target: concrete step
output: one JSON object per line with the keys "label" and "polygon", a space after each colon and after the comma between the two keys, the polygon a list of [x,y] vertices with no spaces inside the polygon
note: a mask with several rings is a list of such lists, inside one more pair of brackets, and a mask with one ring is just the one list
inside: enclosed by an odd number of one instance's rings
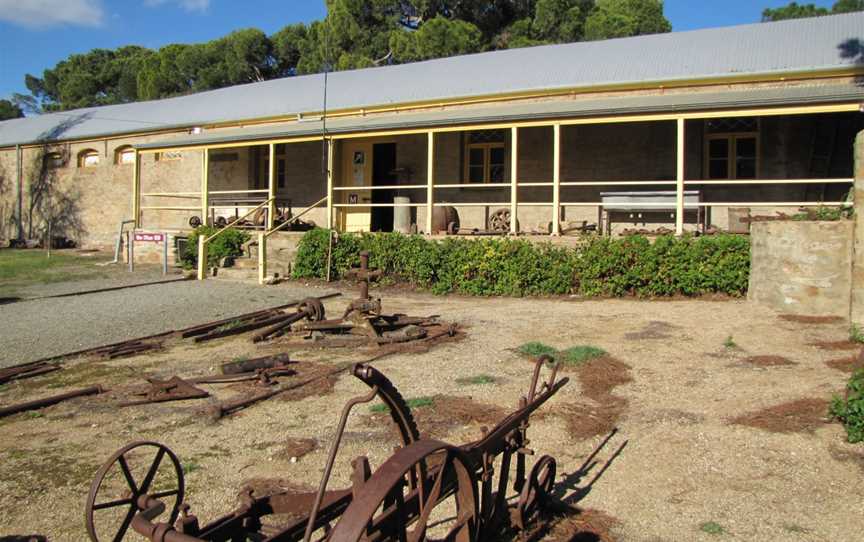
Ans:
{"label": "concrete step", "polygon": [[239,281],[248,282],[257,282],[258,278],[257,268],[249,269],[243,268],[231,267],[229,268],[218,268],[215,278],[221,280]]}

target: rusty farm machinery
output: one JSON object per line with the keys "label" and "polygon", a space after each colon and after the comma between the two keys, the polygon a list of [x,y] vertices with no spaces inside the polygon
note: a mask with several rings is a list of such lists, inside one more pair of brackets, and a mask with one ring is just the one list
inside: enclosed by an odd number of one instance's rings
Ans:
{"label": "rusty farm machinery", "polygon": [[[357,363],[351,372],[371,389],[367,394],[349,400],[344,407],[317,491],[284,491],[259,495],[248,485],[239,492],[239,507],[201,527],[185,500],[184,474],[179,458],[163,444],[147,441],[133,442],[114,453],[95,475],[86,503],[85,522],[91,541],[121,541],[133,532],[152,542],[253,541],[421,541],[437,539],[465,542],[497,539],[509,529],[525,529],[541,509],[554,503],[551,493],[556,473],[556,461],[549,455],[540,456],[526,473],[527,456],[533,455],[527,435],[530,415],[566,385],[568,378],[557,379],[557,366],[544,356],[536,361],[528,393],[520,398],[517,409],[483,434],[478,440],[459,446],[421,437],[408,404],[387,377],[369,365]],[[349,415],[357,405],[370,402],[377,397],[387,406],[401,438],[401,447],[373,473],[366,456],[352,460],[351,486],[337,491],[327,488]],[[539,377],[544,364],[550,367],[546,379]],[[515,459],[515,476],[510,486],[511,466]],[[519,499],[508,499],[510,489]]]}

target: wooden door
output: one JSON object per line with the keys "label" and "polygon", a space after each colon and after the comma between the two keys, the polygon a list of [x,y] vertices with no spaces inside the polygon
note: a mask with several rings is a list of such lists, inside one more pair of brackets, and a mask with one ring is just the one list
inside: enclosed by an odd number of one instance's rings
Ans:
{"label": "wooden door", "polygon": [[[372,186],[372,143],[368,141],[359,141],[345,140],[342,144],[342,178],[339,185],[343,187],[365,187]],[[344,207],[341,216],[340,224],[342,231],[348,232],[371,231],[371,207],[362,205],[357,207]],[[337,200],[342,203],[355,204],[371,203],[371,190],[345,190],[339,192],[342,196]]]}

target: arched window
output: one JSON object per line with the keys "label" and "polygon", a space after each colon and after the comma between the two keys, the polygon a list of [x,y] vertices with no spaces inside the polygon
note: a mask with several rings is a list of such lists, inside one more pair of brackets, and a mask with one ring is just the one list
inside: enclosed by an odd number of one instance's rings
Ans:
{"label": "arched window", "polygon": [[115,150],[115,164],[119,165],[123,165],[132,164],[135,162],[135,152],[134,148],[130,145],[127,145],[119,147]]}
{"label": "arched window", "polygon": [[91,149],[86,149],[78,152],[78,167],[81,168],[93,167],[98,166],[100,157],[98,151]]}

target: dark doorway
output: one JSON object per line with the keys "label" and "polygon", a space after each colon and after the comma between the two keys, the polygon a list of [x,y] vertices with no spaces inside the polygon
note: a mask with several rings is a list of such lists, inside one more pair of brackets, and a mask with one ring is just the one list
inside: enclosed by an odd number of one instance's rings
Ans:
{"label": "dark doorway", "polygon": [[[372,186],[392,186],[397,184],[398,180],[396,169],[396,143],[391,143],[373,144],[373,171]],[[393,231],[394,209],[390,207],[371,207],[371,231],[381,231],[388,232]],[[393,203],[393,199],[396,194],[396,190],[372,190],[372,203]]]}

